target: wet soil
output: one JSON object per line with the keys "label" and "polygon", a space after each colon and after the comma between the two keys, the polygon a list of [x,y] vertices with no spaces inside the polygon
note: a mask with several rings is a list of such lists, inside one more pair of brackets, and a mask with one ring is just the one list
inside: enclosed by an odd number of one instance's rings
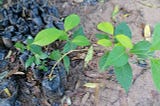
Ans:
{"label": "wet soil", "polygon": [[[153,26],[160,21],[160,2],[157,0],[125,0],[121,1],[117,0],[106,0],[105,2],[91,3],[84,3],[78,2],[74,2],[77,0],[49,0],[54,3],[59,10],[61,15],[60,17],[64,17],[72,13],[75,13],[81,16],[81,24],[84,28],[87,37],[91,40],[94,47],[96,49],[93,60],[90,62],[87,68],[83,68],[83,61],[80,59],[76,59],[72,61],[69,75],[67,77],[67,81],[65,85],[65,91],[64,95],[59,97],[55,99],[53,104],[49,104],[53,101],[47,101],[48,96],[52,95],[45,93],[47,95],[42,95],[43,88],[42,90],[38,81],[34,81],[33,77],[33,73],[29,71],[26,75],[20,75],[18,76],[20,80],[19,82],[21,86],[17,86],[11,83],[9,83],[11,87],[13,86],[14,91],[10,90],[11,93],[15,92],[14,97],[15,96],[22,94],[16,102],[17,106],[58,106],[61,104],[64,106],[68,106],[69,104],[72,106],[160,106],[160,93],[156,89],[154,85],[151,77],[150,66],[144,67],[138,66],[137,64],[133,64],[138,61],[133,57],[130,61],[133,71],[133,84],[127,94],[121,87],[116,80],[114,75],[113,70],[107,71],[103,73],[99,73],[98,70],[97,63],[100,57],[106,48],[99,47],[96,43],[95,34],[99,32],[96,29],[96,25],[100,22],[104,21],[108,21],[114,23],[115,25],[123,21],[127,22],[131,29],[132,30],[133,42],[134,43],[143,39],[143,35],[144,25],[149,24],[153,30]],[[83,85],[88,82],[100,83],[101,86],[97,89],[83,87]],[[116,21],[111,20],[111,15],[113,10],[116,5],[119,5],[120,11],[116,17]],[[16,70],[15,66],[19,63],[14,62],[14,64],[10,65],[10,70]],[[5,65],[10,61],[1,62],[0,66],[1,65]],[[17,93],[15,91],[16,91],[17,87],[21,89],[21,91]],[[5,101],[0,99],[0,103],[2,103]],[[125,14],[128,14],[128,16],[124,17]],[[9,79],[16,81],[16,79]],[[74,55],[78,57],[75,53]],[[0,105],[1,106],[6,106],[4,105]]]}

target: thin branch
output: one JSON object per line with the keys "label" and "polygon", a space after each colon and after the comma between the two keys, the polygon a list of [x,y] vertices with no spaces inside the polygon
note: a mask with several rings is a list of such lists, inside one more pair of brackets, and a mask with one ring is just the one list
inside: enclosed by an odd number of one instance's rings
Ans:
{"label": "thin branch", "polygon": [[60,62],[64,57],[73,52],[88,51],[87,50],[89,49],[83,49],[79,50],[72,50],[68,52],[63,55],[62,56],[54,65],[52,68],[50,73],[48,77],[50,78],[48,79],[52,79],[52,76],[55,68]]}

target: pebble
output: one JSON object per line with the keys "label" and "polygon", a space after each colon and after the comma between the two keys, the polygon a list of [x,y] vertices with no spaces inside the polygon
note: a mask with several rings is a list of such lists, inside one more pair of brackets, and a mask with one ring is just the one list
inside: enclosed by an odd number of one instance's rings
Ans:
{"label": "pebble", "polygon": [[75,0],[73,1],[77,3],[81,3],[85,0]]}
{"label": "pebble", "polygon": [[0,60],[0,70],[3,69],[8,66],[8,62],[5,60]]}
{"label": "pebble", "polygon": [[5,53],[1,52],[0,53],[0,60],[4,60],[5,57]]}

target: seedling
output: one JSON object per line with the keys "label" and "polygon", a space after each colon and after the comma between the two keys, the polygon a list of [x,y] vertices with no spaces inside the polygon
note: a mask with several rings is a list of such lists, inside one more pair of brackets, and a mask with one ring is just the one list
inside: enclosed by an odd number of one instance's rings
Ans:
{"label": "seedling", "polygon": [[[26,46],[19,42],[16,43],[15,46],[17,48],[22,52],[27,49],[27,50],[32,52],[33,56],[29,57],[26,62],[25,65],[26,68],[30,67],[33,64],[39,65],[41,69],[48,70],[46,66],[45,65],[45,61],[47,61],[47,59],[51,59],[56,61],[56,62],[53,66],[49,75],[50,80],[52,78],[52,74],[56,65],[58,65],[61,60],[63,60],[64,65],[67,71],[68,72],[69,72],[70,62],[70,60],[68,56],[67,55],[73,52],[85,51],[89,50],[87,49],[76,50],[76,49],[79,45],[80,47],[89,46],[90,44],[90,42],[84,34],[83,29],[82,27],[78,27],[77,29],[73,31],[73,29],[79,25],[80,21],[80,17],[74,14],[72,14],[65,18],[64,25],[64,30],[60,30],[56,28],[51,28],[45,29],[39,32],[33,40],[29,39],[29,40]],[[62,50],[60,47],[58,50],[53,50],[51,53],[47,54],[43,52],[42,51],[42,47],[50,45],[50,44],[55,42],[57,40],[66,42]],[[87,54],[86,63],[88,62],[90,58],[92,56],[89,56]],[[87,59],[88,57],[89,57],[89,59]],[[70,33],[72,32],[73,34]]]}
{"label": "seedling", "polygon": [[102,46],[108,48],[109,48],[100,59],[99,62],[99,68],[100,72],[104,72],[105,71],[110,67],[114,67],[114,72],[117,79],[121,86],[128,92],[130,87],[132,84],[132,79],[133,77],[132,72],[132,68],[129,61],[130,56],[135,55],[139,59],[146,60],[150,60],[151,70],[152,76],[154,83],[158,90],[160,90],[160,65],[160,59],[155,57],[154,53],[156,50],[160,50],[160,24],[157,24],[154,29],[152,41],[150,43],[147,39],[145,40],[139,41],[138,43],[134,44],[131,42],[132,34],[131,36],[131,31],[127,24],[124,22],[121,23],[115,27],[111,24],[113,23],[105,22],[101,22],[103,23],[98,24],[97,28],[105,33],[96,35],[96,36],[98,39],[97,43]]}
{"label": "seedling", "polygon": [[[132,36],[131,31],[127,24],[124,22],[122,22],[115,27],[109,22],[103,22],[99,24],[98,23],[97,28],[104,33],[100,34],[95,34],[98,39],[97,44],[98,44],[104,47],[109,48],[100,59],[98,63],[99,65],[99,71],[102,72],[106,71],[110,67],[114,67],[114,72],[117,79],[121,86],[128,92],[130,87],[132,84],[132,79],[133,79],[131,63],[128,61],[131,56],[135,55],[139,59],[145,60],[149,60],[150,62],[152,77],[155,85],[160,92],[160,69],[160,59],[155,57],[154,53],[156,52],[154,51],[160,50],[160,23],[156,25],[153,33],[153,37],[152,40],[148,39],[148,38],[138,42],[134,45],[131,40]],[[32,52],[32,56],[30,56],[26,62],[25,67],[27,68],[34,64],[38,65],[41,69],[45,70],[49,70],[48,69],[45,64],[48,58],[49,59],[55,60],[56,62],[53,66],[49,75],[49,79],[51,79],[54,77],[52,75],[55,67],[63,60],[64,65],[68,73],[69,71],[70,64],[70,60],[67,55],[73,52],[85,51],[89,51],[88,52],[85,59],[85,66],[87,66],[87,63],[92,59],[93,55],[93,46],[91,46],[90,42],[84,34],[82,26],[77,29],[73,31],[73,29],[79,25],[80,21],[80,17],[74,14],[73,14],[66,17],[66,18],[64,22],[64,30],[61,30],[54,28],[45,29],[39,32],[34,39],[29,39],[27,43],[27,45],[25,45],[19,42],[16,43],[15,47],[19,49],[22,53],[25,49]],[[45,46],[49,45],[57,40],[61,41],[65,41],[65,45],[64,45],[63,49],[53,50],[51,53],[47,54],[46,53],[42,51],[42,47]],[[83,49],[79,50],[75,49],[79,46],[81,47],[90,46],[90,48],[88,49]],[[145,33],[147,37],[149,33],[148,26],[145,29]]]}

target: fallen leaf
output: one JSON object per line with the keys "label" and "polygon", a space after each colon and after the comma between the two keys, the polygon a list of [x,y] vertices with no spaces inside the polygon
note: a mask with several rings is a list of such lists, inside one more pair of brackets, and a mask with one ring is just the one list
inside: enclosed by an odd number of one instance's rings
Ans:
{"label": "fallen leaf", "polygon": [[113,12],[112,13],[112,18],[115,22],[116,19],[116,16],[119,12],[119,6],[117,4],[114,8]]}
{"label": "fallen leaf", "polygon": [[6,59],[10,58],[12,54],[12,51],[10,49],[6,57],[4,58]]}
{"label": "fallen leaf", "polygon": [[96,88],[100,85],[97,83],[87,83],[83,85],[86,87],[91,88]]}
{"label": "fallen leaf", "polygon": [[5,88],[4,91],[10,98],[11,96],[11,94],[8,88]]}
{"label": "fallen leaf", "polygon": [[78,80],[76,84],[75,89],[78,89],[80,86],[80,80]]}
{"label": "fallen leaf", "polygon": [[87,63],[88,64],[90,60],[92,60],[94,52],[93,47],[92,45],[88,50],[88,52],[86,56],[84,62],[85,60],[84,67],[87,67]]}
{"label": "fallen leaf", "polygon": [[14,67],[15,68],[11,70],[7,75],[7,77],[9,77],[16,73],[17,71],[18,73],[19,67],[20,69],[19,64],[15,64],[17,65]]}
{"label": "fallen leaf", "polygon": [[12,74],[16,75],[24,75],[26,73],[22,72],[19,71]]}
{"label": "fallen leaf", "polygon": [[147,25],[145,25],[144,30],[144,36],[145,40],[150,41],[151,41],[151,32],[150,27],[147,23]]}
{"label": "fallen leaf", "polygon": [[125,18],[129,16],[131,14],[124,14],[123,17]]}
{"label": "fallen leaf", "polygon": [[88,77],[97,79],[101,79],[105,77],[104,74],[97,73],[90,71],[85,71],[84,73],[86,77]]}

